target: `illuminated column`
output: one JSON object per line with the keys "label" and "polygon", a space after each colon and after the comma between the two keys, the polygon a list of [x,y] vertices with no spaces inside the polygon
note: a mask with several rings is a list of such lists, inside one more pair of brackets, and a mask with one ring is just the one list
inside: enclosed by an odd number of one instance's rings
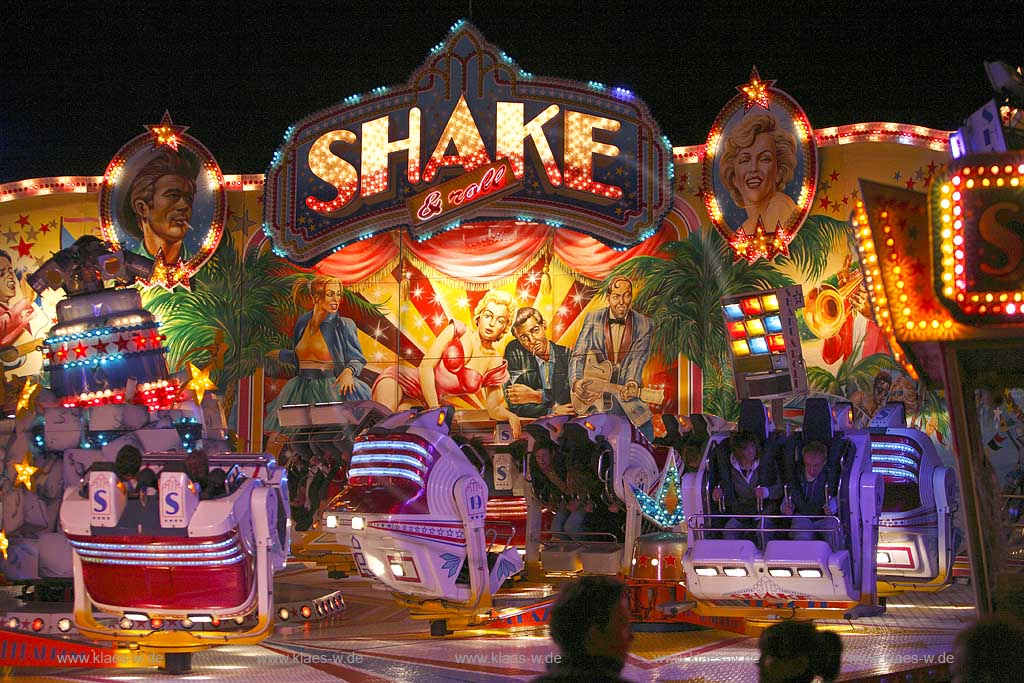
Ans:
{"label": "illuminated column", "polygon": [[389,140],[389,115],[364,123],[362,127],[362,139],[361,162],[362,175],[361,196],[367,197],[386,192],[389,188],[389,154],[404,151],[408,151],[407,178],[410,184],[418,184],[420,177],[420,127],[421,113],[419,108],[414,107],[409,110],[408,127],[410,137],[393,141]]}
{"label": "illuminated column", "polygon": [[508,158],[512,164],[516,178],[522,179],[524,172],[525,146],[524,142],[527,137],[531,138],[544,167],[549,182],[554,186],[561,186],[562,176],[543,129],[543,125],[556,116],[559,111],[558,105],[552,104],[524,125],[524,103],[498,101],[496,109],[497,127],[496,158]]}
{"label": "illuminated column", "polygon": [[[423,171],[422,178],[425,183],[432,182],[438,170],[444,166],[462,166],[466,173],[491,161],[464,95],[461,95],[442,133],[434,150]],[[446,156],[445,153],[450,144],[454,144],[458,156]]]}
{"label": "illuminated column", "polygon": [[355,143],[357,138],[351,131],[342,129],[328,132],[317,139],[311,147],[308,156],[308,162],[311,172],[319,178],[332,185],[337,191],[336,197],[329,201],[322,201],[311,195],[305,198],[306,205],[316,213],[328,214],[338,211],[351,201],[357,191],[359,180],[358,172],[353,166],[333,153],[330,148],[333,142]]}
{"label": "illuminated column", "polygon": [[619,130],[620,122],[610,119],[567,110],[565,114],[565,164],[564,169],[566,186],[572,189],[614,199],[622,198],[622,188],[597,182],[593,178],[593,154],[599,154],[611,157],[618,156],[619,150],[618,146],[596,142],[593,138],[593,132],[595,128],[614,132]]}

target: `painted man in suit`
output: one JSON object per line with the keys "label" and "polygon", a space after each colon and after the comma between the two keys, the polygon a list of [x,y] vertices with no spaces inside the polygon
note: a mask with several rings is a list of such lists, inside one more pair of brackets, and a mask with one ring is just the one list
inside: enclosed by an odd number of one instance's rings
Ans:
{"label": "painted man in suit", "polygon": [[587,357],[592,354],[597,362],[609,361],[614,369],[609,381],[625,388],[620,391],[610,392],[611,404],[608,412],[626,416],[649,439],[653,439],[652,413],[649,408],[637,395],[642,385],[642,373],[649,357],[652,326],[650,318],[632,309],[632,283],[626,277],[614,277],[607,292],[608,307],[594,311],[586,315],[570,359],[570,377],[573,395],[588,403],[603,398],[603,392],[595,392],[593,384],[585,375]]}
{"label": "painted man in suit", "polygon": [[508,364],[510,380],[504,387],[505,399],[510,410],[518,416],[535,418],[550,415],[563,415],[572,414],[568,377],[569,359],[569,348],[550,341],[547,335],[547,324],[539,311],[532,307],[519,308],[512,325],[513,339],[505,348],[504,357]]}

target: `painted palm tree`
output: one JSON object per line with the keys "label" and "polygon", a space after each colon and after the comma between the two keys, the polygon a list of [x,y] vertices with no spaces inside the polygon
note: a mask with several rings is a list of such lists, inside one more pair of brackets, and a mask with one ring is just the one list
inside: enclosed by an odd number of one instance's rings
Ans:
{"label": "painted palm tree", "polygon": [[848,222],[820,215],[813,215],[808,217],[789,246],[789,255],[776,258],[776,266],[781,269],[785,269],[792,264],[803,277],[804,281],[817,282],[824,273],[831,255],[840,247],[848,247],[853,254],[857,254],[852,225]]}
{"label": "painted palm tree", "polygon": [[686,239],[667,244],[661,249],[669,258],[650,256],[634,258],[614,269],[611,276],[624,275],[635,282],[634,308],[655,320],[651,349],[671,365],[681,354],[702,368],[705,378],[704,402],[708,410],[728,419],[733,419],[739,414],[728,359],[725,325],[720,306],[721,297],[792,284],[791,280],[764,260],[751,264],[744,261],[734,262],[730,247],[718,233],[711,229],[691,232]]}
{"label": "painted palm tree", "polygon": [[834,372],[824,367],[813,366],[807,368],[808,385],[811,390],[839,397],[848,397],[858,390],[870,392],[876,375],[881,371],[898,370],[899,366],[891,355],[883,353],[877,353],[863,358],[859,358],[863,343],[862,338],[854,344],[853,353],[842,361]]}
{"label": "painted palm tree", "polygon": [[145,305],[163,320],[161,330],[165,335],[169,366],[177,371],[189,361],[199,366],[214,365],[211,377],[225,397],[225,410],[230,412],[240,379],[251,375],[260,367],[276,368],[276,363],[265,357],[268,350],[290,346],[289,335],[280,331],[287,328],[280,324],[279,316],[294,316],[294,306],[290,295],[292,282],[299,277],[291,266],[268,250],[261,252],[252,248],[241,258],[229,232],[225,232],[218,250],[191,281],[191,291],[153,288],[144,294]]}

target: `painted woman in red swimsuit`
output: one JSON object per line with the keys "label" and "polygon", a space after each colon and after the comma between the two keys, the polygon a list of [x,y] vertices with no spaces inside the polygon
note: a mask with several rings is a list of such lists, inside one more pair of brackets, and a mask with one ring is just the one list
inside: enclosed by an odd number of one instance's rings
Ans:
{"label": "painted woman in red swimsuit", "polygon": [[380,374],[373,386],[372,398],[396,411],[402,404],[435,407],[455,397],[485,409],[492,419],[509,422],[515,439],[520,435],[520,418],[507,409],[501,388],[509,378],[507,364],[498,345],[508,331],[517,306],[512,295],[500,290],[488,290],[474,310],[475,333],[469,333],[465,325],[453,320],[442,331],[428,349],[418,369],[405,366],[388,368]]}

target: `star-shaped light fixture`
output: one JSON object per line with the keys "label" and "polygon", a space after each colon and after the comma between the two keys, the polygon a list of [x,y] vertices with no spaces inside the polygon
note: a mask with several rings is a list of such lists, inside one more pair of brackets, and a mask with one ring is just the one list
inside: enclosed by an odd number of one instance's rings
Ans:
{"label": "star-shaped light fixture", "polygon": [[26,453],[22,462],[13,464],[16,474],[15,487],[19,484],[24,485],[27,490],[32,491],[32,477],[40,468],[31,465],[30,454]]}
{"label": "star-shaped light fixture", "polygon": [[746,101],[744,104],[744,113],[756,105],[769,110],[768,89],[775,85],[776,80],[762,80],[760,77],[756,67],[752,67],[749,82],[735,87],[738,91],[746,96]]}
{"label": "star-shaped light fixture", "polygon": [[144,283],[149,286],[161,286],[167,289],[171,289],[176,286],[183,286],[186,290],[190,288],[189,277],[189,270],[185,261],[179,260],[168,266],[162,248],[155,257],[153,268]]}
{"label": "star-shaped light fixture", "polygon": [[192,379],[185,386],[194,392],[197,400],[197,404],[201,405],[206,391],[211,391],[217,388],[209,377],[211,367],[209,366],[202,370],[198,368],[190,361],[189,366]]}
{"label": "star-shaped light fixture", "polygon": [[32,378],[28,377],[19,396],[16,408],[16,415],[20,418],[28,411],[34,409],[34,398],[41,386],[37,383],[33,382]]}
{"label": "star-shaped light fixture", "polygon": [[145,126],[154,137],[154,148],[166,146],[177,152],[179,142],[181,142],[181,137],[188,128],[188,126],[182,126],[174,125],[172,120],[168,111],[165,111],[160,124],[151,124]]}
{"label": "star-shaped light fixture", "polygon": [[747,235],[741,231],[737,231],[729,243],[734,252],[736,260],[743,258],[752,263],[761,258],[770,260],[779,255],[788,255],[788,246],[792,240],[794,235],[789,233],[779,222],[771,234],[766,231],[763,222],[759,216],[756,226],[754,235]]}
{"label": "star-shaped light fixture", "polygon": [[685,518],[681,498],[680,474],[678,456],[673,452],[669,456],[653,491],[653,497],[638,487],[632,487],[634,495],[640,507],[642,514],[662,528],[670,528],[681,524]]}

